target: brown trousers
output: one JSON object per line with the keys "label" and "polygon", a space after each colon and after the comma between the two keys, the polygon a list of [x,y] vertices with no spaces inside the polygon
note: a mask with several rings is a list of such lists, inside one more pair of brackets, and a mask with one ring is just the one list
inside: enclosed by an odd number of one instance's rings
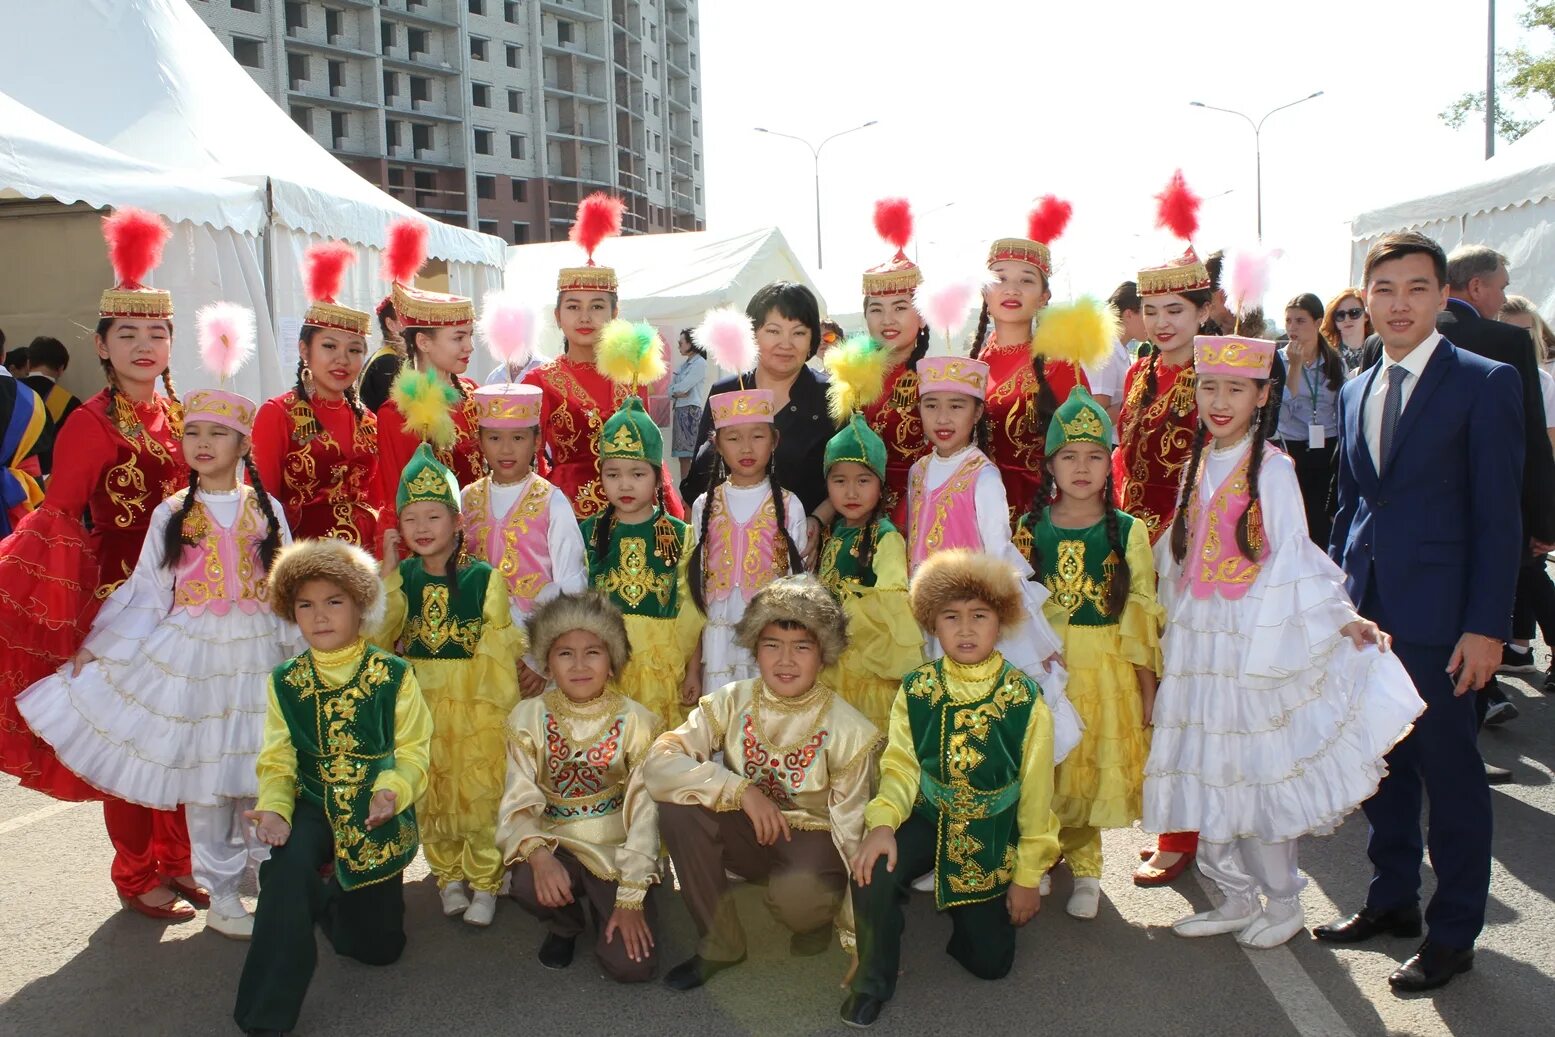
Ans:
{"label": "brown trousers", "polygon": [[[511,895],[524,910],[545,923],[552,934],[565,938],[577,938],[586,928],[584,905],[586,900],[593,913],[597,934],[594,950],[601,967],[614,980],[625,983],[643,982],[653,978],[656,968],[656,948],[651,948],[643,961],[634,961],[628,956],[623,939],[618,934],[607,944],[604,933],[616,903],[617,883],[601,879],[594,875],[566,848],[558,848],[554,855],[570,876],[574,902],[558,909],[542,906],[537,898],[532,866],[526,861],[512,867]],[[643,907],[651,930],[655,927],[656,913],[653,888],[649,888]]]}
{"label": "brown trousers", "polygon": [[848,872],[827,831],[791,830],[791,838],[766,847],[757,843],[752,823],[743,811],[716,812],[701,806],[659,803],[660,834],[672,858],[682,894],[700,936],[697,953],[709,961],[733,961],[745,956],[746,938],[730,893],[726,869],[752,882],[767,884],[766,905],[776,919],[794,933],[810,933],[830,925],[848,888]]}

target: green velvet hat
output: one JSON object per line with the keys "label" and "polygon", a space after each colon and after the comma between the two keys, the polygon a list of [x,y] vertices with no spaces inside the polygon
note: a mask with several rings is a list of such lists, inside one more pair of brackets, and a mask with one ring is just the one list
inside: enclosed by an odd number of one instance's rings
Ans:
{"label": "green velvet hat", "polygon": [[395,511],[400,511],[412,503],[431,502],[443,504],[456,512],[460,511],[459,487],[455,475],[438,460],[430,446],[424,443],[419,446],[401,474],[396,497]]}
{"label": "green velvet hat", "polygon": [[1045,442],[1045,453],[1050,456],[1063,446],[1074,443],[1093,443],[1110,450],[1112,446],[1112,424],[1105,410],[1083,386],[1075,386],[1067,399],[1056,411],[1050,423]]}
{"label": "green velvet hat", "polygon": [[849,461],[867,466],[884,482],[886,463],[886,447],[880,436],[871,429],[860,413],[855,412],[849,421],[828,441],[824,456],[824,469],[827,473],[838,462]]}
{"label": "green velvet hat", "polygon": [[616,412],[602,426],[598,443],[599,460],[620,459],[643,461],[657,466],[663,463],[663,444],[661,432],[644,407],[639,396],[628,395]]}

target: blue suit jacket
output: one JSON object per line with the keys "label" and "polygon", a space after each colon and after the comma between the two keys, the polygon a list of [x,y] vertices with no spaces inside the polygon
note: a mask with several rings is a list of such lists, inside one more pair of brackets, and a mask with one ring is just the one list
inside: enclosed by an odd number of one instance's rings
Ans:
{"label": "blue suit jacket", "polygon": [[1346,588],[1358,608],[1374,593],[1391,634],[1403,641],[1428,645],[1454,645],[1465,631],[1502,639],[1508,637],[1517,574],[1525,549],[1519,508],[1524,454],[1522,389],[1515,369],[1461,350],[1442,339],[1408,398],[1379,477],[1365,438],[1364,406],[1370,401],[1380,362],[1341,389],[1338,503],[1329,554],[1346,572]]}

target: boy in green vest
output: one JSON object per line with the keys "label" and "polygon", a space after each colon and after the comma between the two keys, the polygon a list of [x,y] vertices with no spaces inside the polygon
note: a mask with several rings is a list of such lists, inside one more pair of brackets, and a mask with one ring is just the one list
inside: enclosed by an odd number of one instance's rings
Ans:
{"label": "boy in green vest", "polygon": [[413,805],[426,789],[432,719],[408,663],[364,642],[363,628],[383,606],[376,564],[365,552],[340,540],[303,540],[283,550],[270,573],[270,593],[275,614],[297,624],[310,649],[278,667],[271,676],[263,745],[258,758],[259,793],[256,809],[245,814],[272,853],[260,870],[260,891],[252,941],[241,978],[233,1018],[247,1034],[275,1034],[293,1030],[316,963],[315,923],[324,930],[337,952],[368,964],[387,965],[398,959],[405,943],[401,873],[417,852],[418,838]]}
{"label": "boy in green vest", "polygon": [[946,951],[979,979],[1002,979],[1013,965],[1016,931],[1040,910],[1039,881],[1059,855],[1058,823],[1053,811],[1053,722],[1038,683],[1005,661],[996,647],[1003,629],[1021,621],[1023,606],[1015,571],[994,557],[964,549],[934,553],[913,577],[910,594],[914,617],[944,646],[944,656],[905,675],[892,707],[887,747],[880,762],[879,791],[865,810],[865,837],[851,863],[859,964],[841,1013],[845,1022],[856,1027],[870,1026],[893,995],[898,977],[904,906],[913,878],[934,869],[936,906],[950,914],[954,931]]}

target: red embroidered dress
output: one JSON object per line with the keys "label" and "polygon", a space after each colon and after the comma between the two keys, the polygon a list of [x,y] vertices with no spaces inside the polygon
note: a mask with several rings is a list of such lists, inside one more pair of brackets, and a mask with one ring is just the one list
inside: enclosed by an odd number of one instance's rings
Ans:
{"label": "red embroidered dress", "polygon": [[885,489],[887,505],[893,523],[900,529],[906,528],[906,502],[909,473],[914,462],[928,453],[929,449],[917,407],[918,379],[917,373],[904,364],[888,373],[885,380],[885,390],[877,400],[863,409],[866,421],[886,445],[886,472]]}
{"label": "red embroidered dress", "polygon": [[[579,520],[602,512],[607,504],[599,482],[598,436],[605,421],[613,415],[630,390],[626,386],[612,384],[591,364],[578,363],[563,354],[532,371],[523,379],[525,383],[540,388],[543,393],[541,423],[546,458],[536,458],[540,472],[568,497]],[[673,517],[685,518],[677,499],[668,510]],[[639,388],[638,393],[646,408],[647,393]]]}
{"label": "red embroidered dress", "polygon": [[[1037,385],[1029,343],[1002,346],[992,334],[978,357],[990,366],[985,410],[990,429],[990,455],[1003,479],[1013,522],[1028,509],[1041,483],[1045,452],[1046,422],[1038,422]],[[1056,402],[1063,403],[1076,383],[1090,388],[1083,374],[1069,361],[1047,358],[1043,374]]]}
{"label": "red embroidered dress", "polygon": [[[377,413],[379,459],[377,477],[378,499],[385,503],[382,521],[392,520],[391,503],[395,500],[401,474],[422,441],[419,436],[405,428],[404,419],[392,397]],[[454,473],[461,488],[488,474],[480,449],[476,406],[473,396],[478,384],[461,376],[459,382],[463,389],[463,399],[455,404],[451,414],[456,430],[456,440],[448,449],[433,448],[437,459]]]}
{"label": "red embroidered dress", "polygon": [[[60,765],[47,744],[35,737],[16,711],[16,695],[64,663],[80,646],[102,602],[133,572],[153,511],[168,496],[188,486],[189,473],[183,459],[181,408],[163,397],[132,407],[124,396],[111,398],[106,390],[91,397],[71,414],[55,440],[57,462],[43,502],[0,545],[0,769],[18,777],[23,785],[65,800],[102,799],[102,795]],[[89,512],[92,529],[86,530],[81,517]],[[115,406],[127,430],[115,422]]]}
{"label": "red embroidered dress", "polygon": [[1114,453],[1114,476],[1119,508],[1147,523],[1152,545],[1174,519],[1182,474],[1189,458],[1198,421],[1195,397],[1195,380],[1192,365],[1174,366],[1157,360],[1155,397],[1147,404],[1143,401],[1148,384],[1149,357],[1141,357],[1132,364],[1125,378],[1124,397],[1119,424],[1120,445]]}
{"label": "red embroidered dress", "polygon": [[301,399],[293,390],[266,402],[257,411],[253,433],[253,455],[266,489],[282,503],[288,525],[296,538],[338,538],[363,547],[376,555],[379,551],[379,516],[383,503],[378,475],[378,423],[369,410],[359,420],[345,400]]}

